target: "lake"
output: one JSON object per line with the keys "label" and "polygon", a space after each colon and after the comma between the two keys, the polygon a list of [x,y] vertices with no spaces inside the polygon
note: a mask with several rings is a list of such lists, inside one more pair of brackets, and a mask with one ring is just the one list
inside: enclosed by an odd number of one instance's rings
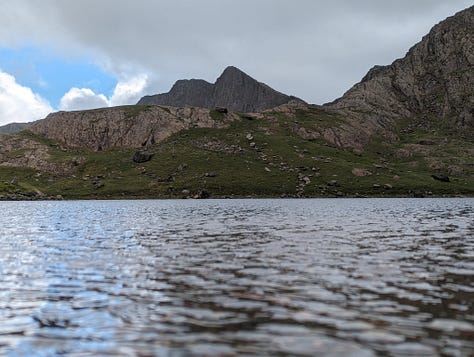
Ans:
{"label": "lake", "polygon": [[239,355],[366,356],[474,356],[474,199],[271,199],[265,200],[199,200],[0,202],[0,355],[11,356],[229,356]]}

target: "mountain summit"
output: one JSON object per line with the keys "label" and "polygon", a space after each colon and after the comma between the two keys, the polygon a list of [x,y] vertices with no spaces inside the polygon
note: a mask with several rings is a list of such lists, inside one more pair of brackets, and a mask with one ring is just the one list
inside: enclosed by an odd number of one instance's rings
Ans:
{"label": "mountain summit", "polygon": [[384,127],[401,118],[417,118],[427,123],[434,120],[440,120],[452,127],[462,130],[474,128],[474,7],[470,7],[439,23],[417,44],[410,49],[404,58],[395,61],[389,66],[374,66],[362,80],[337,100],[326,105],[333,109],[343,110],[357,117],[362,116]]}
{"label": "mountain summit", "polygon": [[286,95],[275,90],[263,83],[259,82],[236,67],[228,66],[223,72],[214,84],[198,79],[180,80],[175,83],[170,91],[166,93],[143,97],[137,104],[144,105],[150,104],[182,107],[189,106],[206,108],[225,107],[231,111],[240,112],[254,112],[272,108],[298,99],[294,97]]}

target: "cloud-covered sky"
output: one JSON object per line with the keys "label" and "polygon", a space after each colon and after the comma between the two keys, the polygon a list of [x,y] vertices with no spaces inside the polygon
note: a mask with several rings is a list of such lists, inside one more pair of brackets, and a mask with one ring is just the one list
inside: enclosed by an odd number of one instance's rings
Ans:
{"label": "cloud-covered sky", "polygon": [[282,92],[297,96],[311,103],[324,103],[340,96],[355,83],[375,64],[388,64],[400,57],[438,22],[471,5],[473,0],[401,0],[397,1],[363,0],[294,0],[75,0],[1,0],[0,25],[0,123],[28,121],[44,117],[49,111],[81,109],[135,103],[142,95],[166,92],[178,78],[201,78],[213,82],[227,65],[237,66],[248,74]]}

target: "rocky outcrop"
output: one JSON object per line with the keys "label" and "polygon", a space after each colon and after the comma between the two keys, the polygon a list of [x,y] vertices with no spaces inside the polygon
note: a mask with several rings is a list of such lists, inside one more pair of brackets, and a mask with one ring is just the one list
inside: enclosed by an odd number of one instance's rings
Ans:
{"label": "rocky outcrop", "polygon": [[99,151],[113,147],[128,147],[137,148],[155,144],[167,138],[178,131],[194,127],[219,128],[225,127],[230,122],[239,118],[236,114],[231,113],[218,115],[213,117],[210,110],[201,108],[182,108],[151,106],[125,106],[84,111],[66,112],[59,112],[51,114],[46,118],[32,125],[29,129],[33,133],[58,142],[71,147],[84,147]]}
{"label": "rocky outcrop", "polygon": [[201,80],[194,79],[177,81],[170,91],[167,93],[143,97],[137,104],[148,104],[163,105],[179,107],[197,107],[213,109],[217,107],[226,108],[231,111],[238,112],[255,112],[272,108],[289,102],[293,100],[300,100],[276,91],[263,83],[259,82],[237,68],[232,66],[226,68],[214,84]]}
{"label": "rocky outcrop", "polygon": [[329,108],[345,112],[349,117],[368,122],[382,129],[388,128],[400,118],[416,118],[424,120],[441,120],[462,131],[474,128],[474,6],[449,18],[437,25],[420,42],[410,49],[404,58],[397,60],[389,66],[376,66],[357,84],[336,101],[326,105]]}
{"label": "rocky outcrop", "polygon": [[45,171],[54,173],[60,175],[67,175],[73,170],[74,166],[72,163],[63,163],[51,162],[48,150],[48,146],[30,138],[18,135],[0,135],[0,166],[13,168],[24,167],[30,168],[39,171]]}

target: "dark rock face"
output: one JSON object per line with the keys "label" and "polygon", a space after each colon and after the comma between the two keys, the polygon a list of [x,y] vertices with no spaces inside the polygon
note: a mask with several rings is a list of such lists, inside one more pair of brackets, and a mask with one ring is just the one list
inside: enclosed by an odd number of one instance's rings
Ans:
{"label": "dark rock face", "polygon": [[298,99],[281,93],[254,79],[235,67],[227,67],[214,84],[209,83],[203,80],[198,80],[194,79],[177,81],[170,91],[166,93],[150,96],[145,96],[137,104],[149,104],[182,107],[186,106],[207,108],[211,109],[216,108],[226,108],[231,111],[238,112],[255,112],[275,107]]}
{"label": "dark rock face", "polygon": [[213,85],[203,80],[193,79],[189,80],[178,80],[169,92],[161,94],[143,97],[137,104],[154,105],[163,105],[177,107],[183,107],[187,106],[191,107],[214,108],[212,99],[213,93]]}
{"label": "dark rock face", "polygon": [[372,122],[380,127],[386,127],[399,118],[413,118],[440,119],[459,129],[474,128],[474,6],[462,11],[438,24],[419,43],[412,47],[403,59],[397,60],[390,65],[373,67],[363,79],[340,98],[327,106],[332,109],[342,110],[355,116]]}

